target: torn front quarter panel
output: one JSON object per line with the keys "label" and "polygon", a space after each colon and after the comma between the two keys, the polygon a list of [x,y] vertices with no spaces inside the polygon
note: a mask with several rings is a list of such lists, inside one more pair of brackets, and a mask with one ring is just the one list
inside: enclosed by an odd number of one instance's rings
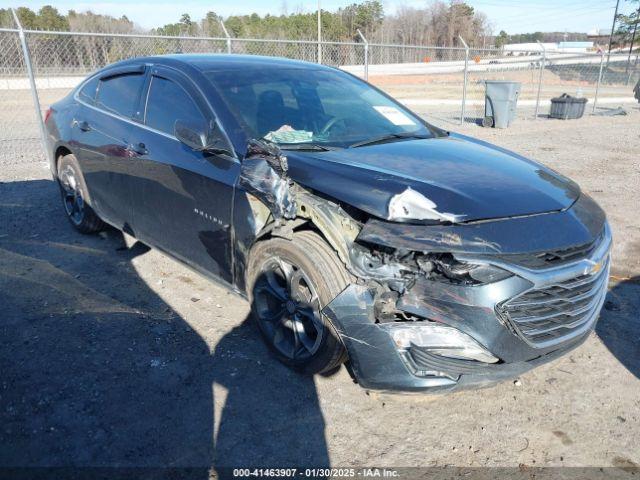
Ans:
{"label": "torn front quarter panel", "polygon": [[359,278],[387,283],[398,291],[404,291],[405,276],[409,270],[405,265],[381,254],[377,255],[367,248],[357,244],[355,240],[359,233],[361,226],[341,206],[326,199],[320,198],[298,187],[296,195],[297,212],[298,216],[309,220],[324,236],[337,253],[349,272]]}
{"label": "torn front quarter panel", "polygon": [[371,218],[363,227],[356,240],[397,249],[435,253],[440,252],[478,254],[511,254],[539,252],[551,249],[556,250],[593,242],[603,231],[606,218],[601,208],[587,195],[582,193],[576,202],[569,209],[558,212],[450,225],[421,225],[389,222]]}
{"label": "torn front quarter panel", "polygon": [[[287,160],[278,147],[265,142],[253,140],[250,144],[247,158],[243,160],[239,183],[240,188],[236,192],[234,215],[236,220],[237,254],[235,260],[235,279],[240,288],[244,288],[242,277],[242,268],[245,264],[249,250],[257,238],[267,232],[273,235],[290,238],[295,228],[308,221],[317,228],[336,252],[349,271],[356,277],[392,283],[397,291],[403,290],[405,267],[399,263],[385,260],[375,255],[367,248],[355,243],[355,239],[360,231],[361,223],[355,220],[337,203],[315,195],[288,178]],[[277,221],[269,223],[268,215]]]}
{"label": "torn front quarter panel", "polygon": [[239,185],[247,192],[252,194],[266,205],[276,219],[285,218],[296,218],[296,205],[290,189],[290,184],[287,174],[287,158],[281,152],[278,147],[259,140],[251,140],[248,145],[247,156],[243,159],[239,179]]}

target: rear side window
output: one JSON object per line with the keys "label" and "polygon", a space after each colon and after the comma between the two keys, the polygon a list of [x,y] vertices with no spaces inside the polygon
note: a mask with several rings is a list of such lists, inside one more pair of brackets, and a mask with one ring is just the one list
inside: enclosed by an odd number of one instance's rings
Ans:
{"label": "rear side window", "polygon": [[123,116],[129,118],[133,117],[136,110],[140,91],[144,82],[144,75],[139,72],[134,74],[125,74],[112,77],[100,81],[98,89],[96,105],[109,111]]}
{"label": "rear side window", "polygon": [[170,80],[160,77],[154,76],[152,79],[147,100],[145,118],[145,122],[148,126],[168,134],[174,135],[174,129],[175,121],[179,119],[187,123],[201,123],[205,120],[203,115],[192,98],[188,94],[181,86]]}
{"label": "rear side window", "polygon": [[78,94],[81,100],[85,101],[92,104],[95,100],[98,84],[100,79],[96,77],[88,81],[81,89]]}

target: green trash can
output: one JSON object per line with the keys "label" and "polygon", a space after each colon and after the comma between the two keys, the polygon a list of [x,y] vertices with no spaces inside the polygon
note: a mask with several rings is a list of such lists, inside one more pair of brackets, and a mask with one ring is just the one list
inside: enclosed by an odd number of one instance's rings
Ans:
{"label": "green trash can", "polygon": [[521,89],[521,82],[487,80],[485,83],[485,112],[482,124],[484,127],[507,128],[515,119],[517,102]]}

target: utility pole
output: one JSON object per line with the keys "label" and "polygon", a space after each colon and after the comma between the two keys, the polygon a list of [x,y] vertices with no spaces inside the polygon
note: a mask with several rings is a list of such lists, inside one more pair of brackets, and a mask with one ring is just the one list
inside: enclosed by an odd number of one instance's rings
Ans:
{"label": "utility pole", "polygon": [[617,0],[616,3],[615,11],[613,19],[612,27],[609,42],[608,48],[607,63],[607,68],[609,63],[611,52],[613,36],[615,31],[615,25],[616,23],[620,0]]}
{"label": "utility pole", "polygon": [[322,58],[321,35],[321,0],[318,0],[317,13],[317,63],[322,63]]}

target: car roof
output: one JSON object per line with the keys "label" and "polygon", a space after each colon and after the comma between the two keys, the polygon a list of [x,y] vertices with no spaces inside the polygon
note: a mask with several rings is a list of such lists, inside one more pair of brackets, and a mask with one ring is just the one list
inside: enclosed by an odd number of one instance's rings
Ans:
{"label": "car roof", "polygon": [[280,69],[284,68],[297,69],[331,69],[331,67],[309,62],[278,57],[251,55],[229,54],[169,54],[164,55],[134,58],[120,62],[116,65],[125,65],[131,63],[147,62],[157,64],[163,64],[178,67],[181,65],[185,66],[189,66],[203,72],[222,69],[227,70],[252,68],[267,69]]}

